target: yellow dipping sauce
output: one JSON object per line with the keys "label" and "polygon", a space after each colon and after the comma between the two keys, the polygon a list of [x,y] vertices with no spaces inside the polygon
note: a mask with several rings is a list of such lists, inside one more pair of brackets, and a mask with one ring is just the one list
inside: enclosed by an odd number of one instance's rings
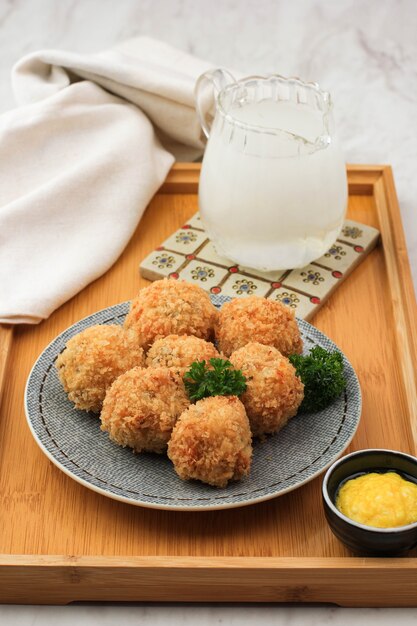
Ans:
{"label": "yellow dipping sauce", "polygon": [[347,480],[339,489],[336,499],[336,506],[342,514],[351,519],[364,525],[382,528],[396,527],[409,524],[417,521],[417,485],[403,478],[395,472],[388,472],[384,473],[369,473]]}

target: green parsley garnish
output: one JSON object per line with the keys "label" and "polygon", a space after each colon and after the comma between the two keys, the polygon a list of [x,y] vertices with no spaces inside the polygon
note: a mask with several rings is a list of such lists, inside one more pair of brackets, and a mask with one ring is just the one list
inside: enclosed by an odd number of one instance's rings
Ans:
{"label": "green parsley garnish", "polygon": [[296,354],[289,356],[289,360],[296,369],[296,373],[304,384],[304,399],[300,407],[300,411],[305,412],[314,412],[322,410],[331,404],[342,392],[346,386],[346,380],[344,374],[343,360],[342,356],[338,351],[330,352],[319,346],[315,346],[308,355],[304,356]]}
{"label": "green parsley garnish", "polygon": [[218,358],[211,358],[209,364],[204,361],[194,361],[186,373],[183,378],[186,390],[191,401],[196,401],[209,396],[226,395],[233,395],[240,396],[246,389],[246,379],[240,370],[234,369],[232,365],[229,361]]}

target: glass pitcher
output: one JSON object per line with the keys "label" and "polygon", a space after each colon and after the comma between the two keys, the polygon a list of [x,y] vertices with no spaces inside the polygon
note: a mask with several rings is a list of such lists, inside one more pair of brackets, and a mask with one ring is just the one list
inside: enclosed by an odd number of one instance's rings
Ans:
{"label": "glass pitcher", "polygon": [[[344,159],[334,134],[331,97],[314,83],[305,83],[298,79],[278,76],[250,77],[237,81],[227,71],[218,69],[201,75],[196,84],[196,105],[201,125],[208,141],[203,160],[199,188],[199,203],[202,219],[218,254],[245,267],[266,271],[302,267],[323,255],[335,241],[343,225],[347,203],[347,183]],[[214,111],[210,116],[210,107],[214,90]]]}

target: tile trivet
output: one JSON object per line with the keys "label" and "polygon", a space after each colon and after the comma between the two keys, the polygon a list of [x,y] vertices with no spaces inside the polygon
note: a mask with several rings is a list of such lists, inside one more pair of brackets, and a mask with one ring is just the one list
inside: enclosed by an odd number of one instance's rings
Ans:
{"label": "tile trivet", "polygon": [[197,212],[192,218],[145,258],[140,265],[140,272],[143,277],[152,281],[167,277],[185,280],[199,285],[211,293],[243,298],[253,294],[279,301],[295,310],[297,316],[309,320],[331,294],[376,245],[380,232],[372,227],[350,220],[346,220],[338,239],[322,257],[300,269],[264,272],[239,266],[232,261],[217,254],[203,227],[199,214]]}

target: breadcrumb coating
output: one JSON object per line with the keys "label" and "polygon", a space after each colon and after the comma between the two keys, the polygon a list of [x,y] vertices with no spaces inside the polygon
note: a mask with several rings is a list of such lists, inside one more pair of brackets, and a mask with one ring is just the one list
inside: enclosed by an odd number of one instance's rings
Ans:
{"label": "breadcrumb coating", "polygon": [[192,405],[181,415],[174,428],[168,447],[168,456],[173,463],[176,472],[182,480],[196,479],[217,487],[225,487],[230,480],[238,480],[249,474],[252,456],[251,434],[248,419],[243,405],[236,396],[217,396],[203,399]]}
{"label": "breadcrumb coating", "polygon": [[117,325],[95,325],[84,330],[70,339],[56,361],[59,377],[70,401],[74,402],[75,408],[99,413],[107,390],[116,378],[121,374],[135,366],[143,366],[145,361],[144,352],[138,344],[135,334]]}
{"label": "breadcrumb coating", "polygon": [[168,335],[168,336],[158,340],[152,345],[147,354],[146,363],[148,367],[154,367],[163,366],[176,369],[183,368],[187,368],[195,361],[204,361],[208,362],[211,358],[220,358],[220,354],[213,344],[197,337],[188,335]]}
{"label": "breadcrumb coating", "polygon": [[140,290],[138,296],[132,301],[130,309],[125,321],[125,327],[135,329],[140,344],[146,349],[157,340],[172,334],[183,335],[193,335],[208,340],[213,336],[214,326],[217,316],[217,311],[211,302],[209,295],[198,286],[182,281],[170,279],[165,279],[154,282],[150,285]]}
{"label": "breadcrumb coating", "polygon": [[146,451],[160,453],[165,452],[173,428],[178,417],[190,404],[180,375],[169,368],[143,368],[137,367],[121,375],[113,384],[108,391],[104,400],[101,416],[101,429],[108,432],[111,440],[124,447],[128,446],[137,452]]}
{"label": "breadcrumb coating", "polygon": [[302,341],[296,320],[293,311],[281,303],[256,296],[250,296],[246,298],[236,298],[224,304],[219,313],[215,329],[215,334],[219,350],[228,356],[233,352],[250,342],[256,342],[273,346],[286,356],[302,352]]}
{"label": "breadcrumb coating", "polygon": [[236,351],[230,356],[230,360],[234,367],[242,371],[247,380],[247,388],[240,398],[245,407],[250,422],[252,433],[255,436],[278,432],[288,422],[291,417],[295,416],[304,396],[304,385],[296,375],[295,369],[286,357],[281,354],[276,348],[258,343],[252,342]]}

